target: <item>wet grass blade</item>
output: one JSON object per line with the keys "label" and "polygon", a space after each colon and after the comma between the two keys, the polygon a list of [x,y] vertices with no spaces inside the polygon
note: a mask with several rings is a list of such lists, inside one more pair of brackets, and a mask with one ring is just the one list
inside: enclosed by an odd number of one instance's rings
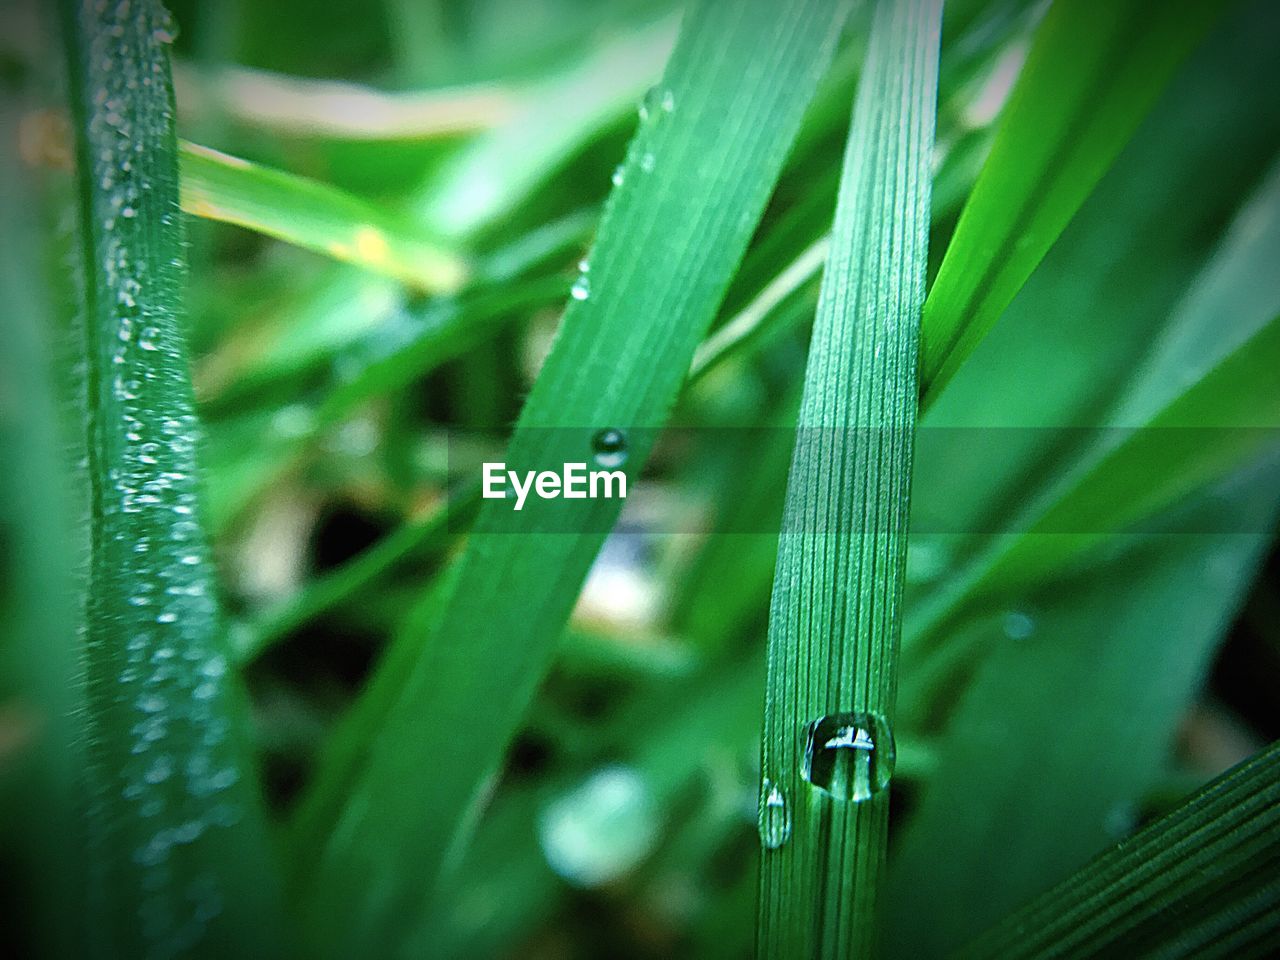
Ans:
{"label": "wet grass blade", "polygon": [[278,931],[271,865],[252,766],[242,748],[243,709],[225,655],[207,540],[201,527],[195,456],[198,432],[187,365],[182,303],[185,270],[168,46],[174,28],[159,3],[87,4],[62,2],[73,121],[76,128],[88,396],[86,448],[90,476],[91,538],[85,643],[87,756],[90,795],[86,922],[98,949],[115,956],[271,954]]}
{"label": "wet grass blade", "polygon": [[1101,956],[1180,958],[1273,956],[1280,945],[1280,744],[1274,744],[1253,759],[1228,772],[1175,810],[1085,867],[973,944],[962,955],[968,958],[1081,958]]}
{"label": "wet grass blade", "polygon": [[1000,122],[989,157],[965,207],[926,304],[922,332],[921,378],[931,397],[941,391],[1006,308],[1137,127],[1188,52],[1202,38],[1225,4],[1185,0],[1156,9],[1141,0],[1054,3],[1047,13]]}
{"label": "wet grass blade", "polygon": [[[728,4],[705,0],[691,7],[660,91],[652,98],[601,225],[589,269],[523,411],[506,460],[513,465],[564,463],[591,457],[594,434],[608,426],[626,430],[626,470],[634,476],[665,417],[765,205],[818,79],[829,62],[848,4],[812,0]],[[513,512],[507,503],[487,501],[457,571],[456,585],[424,638],[420,629],[400,634],[324,763],[295,823],[296,893],[321,941],[336,953],[375,950],[398,941],[417,906],[430,897],[464,845],[510,739],[543,673],[590,564],[618,512],[619,500],[594,500],[559,515],[555,532],[539,533],[539,511]]]}
{"label": "wet grass blade", "polygon": [[885,857],[894,706],[914,428],[918,401],[917,358],[929,221],[930,159],[935,123],[941,3],[936,0],[886,0],[877,5],[849,138],[829,258],[815,323],[779,547],[770,619],[760,806],[763,858],[758,945],[762,958],[868,956],[875,936],[875,906]]}
{"label": "wet grass blade", "polygon": [[240,226],[402,281],[425,292],[448,293],[458,290],[468,275],[468,266],[461,257],[416,229],[408,222],[336,187],[263,166],[191,143],[182,143],[180,153],[182,209],[196,216]]}

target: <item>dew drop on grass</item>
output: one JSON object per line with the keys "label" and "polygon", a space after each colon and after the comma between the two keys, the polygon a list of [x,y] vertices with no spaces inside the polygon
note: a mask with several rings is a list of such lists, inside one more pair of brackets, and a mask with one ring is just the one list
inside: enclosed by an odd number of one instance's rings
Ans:
{"label": "dew drop on grass", "polygon": [[615,168],[611,177],[612,184],[616,187],[621,187],[625,179],[625,166],[620,164]]}
{"label": "dew drop on grass", "polygon": [[645,152],[640,159],[640,167],[643,172],[648,173],[652,173],[656,166],[656,158],[652,152]]}
{"label": "dew drop on grass", "polygon": [[574,300],[581,301],[587,300],[590,294],[590,283],[587,276],[581,275],[577,279],[572,286],[570,292],[571,296]]}
{"label": "dew drop on grass", "polygon": [[639,116],[643,122],[651,117],[656,117],[660,111],[664,113],[672,113],[675,108],[675,100],[673,92],[669,89],[658,86],[654,86],[647,91],[639,106]]}
{"label": "dew drop on grass", "polygon": [[769,779],[762,780],[761,796],[758,814],[758,828],[762,844],[766,850],[776,850],[783,846],[790,837],[792,828],[791,811],[785,795],[780,788]]}
{"label": "dew drop on grass", "polygon": [[593,437],[591,443],[594,463],[601,468],[615,469],[624,465],[627,459],[628,453],[626,436],[622,431],[616,428],[606,428],[597,432]]}
{"label": "dew drop on grass", "polygon": [[1037,624],[1033,616],[1023,610],[1012,610],[1005,615],[1003,623],[1003,631],[1008,638],[1014,640],[1026,640],[1033,636],[1037,629]]}
{"label": "dew drop on grass", "polygon": [[802,778],[813,786],[839,800],[857,802],[865,801],[887,787],[892,777],[896,753],[892,733],[886,719],[877,714],[868,712],[849,712],[824,716],[809,724],[806,748],[801,769]]}

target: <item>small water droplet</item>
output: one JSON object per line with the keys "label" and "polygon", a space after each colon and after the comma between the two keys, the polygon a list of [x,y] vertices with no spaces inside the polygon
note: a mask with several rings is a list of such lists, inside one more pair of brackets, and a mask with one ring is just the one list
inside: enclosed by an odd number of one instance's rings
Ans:
{"label": "small water droplet", "polygon": [[645,152],[640,159],[640,167],[643,172],[650,173],[656,168],[656,158],[652,152]]}
{"label": "small water droplet", "polygon": [[675,100],[673,92],[669,89],[665,89],[659,86],[654,86],[648,90],[639,105],[638,110],[641,120],[645,121],[661,112],[670,113],[675,110]]}
{"label": "small water droplet", "polygon": [[786,798],[781,789],[768,778],[762,780],[761,797],[758,812],[758,828],[763,846],[769,850],[776,850],[783,846],[790,837],[792,828],[791,811]]}
{"label": "small water droplet", "polygon": [[614,168],[611,178],[612,184],[616,187],[620,187],[623,183],[625,179],[625,166],[621,164]]}
{"label": "small water droplet", "polygon": [[590,269],[590,264],[589,259],[584,257],[578,263],[578,269],[580,273],[585,274],[589,273]]}
{"label": "small water droplet", "polygon": [[893,738],[888,722],[878,714],[867,712],[850,712],[824,716],[810,723],[801,772],[803,778],[815,787],[840,800],[862,802],[884,789],[892,777],[896,754]]}
{"label": "small water droplet", "polygon": [[606,428],[597,432],[592,439],[593,460],[598,466],[609,469],[619,468],[625,464],[628,455],[626,435],[622,431],[616,428]]}
{"label": "small water droplet", "polygon": [[587,277],[584,275],[578,277],[572,286],[570,292],[571,296],[574,300],[581,301],[587,300],[590,294],[590,283]]}
{"label": "small water droplet", "polygon": [[1012,610],[1005,615],[1003,623],[1003,630],[1007,638],[1014,640],[1024,640],[1033,636],[1037,629],[1037,625],[1033,616],[1023,610]]}

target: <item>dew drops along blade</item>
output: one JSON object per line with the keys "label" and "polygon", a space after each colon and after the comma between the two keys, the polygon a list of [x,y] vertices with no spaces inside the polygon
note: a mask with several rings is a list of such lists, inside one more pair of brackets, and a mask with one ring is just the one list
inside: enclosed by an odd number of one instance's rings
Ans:
{"label": "dew drops along blade", "polygon": [[201,523],[196,464],[199,427],[194,413],[181,306],[186,281],[168,47],[176,31],[166,10],[157,2],[82,4],[63,0],[61,16],[71,112],[76,135],[87,407],[85,449],[89,475],[91,541],[84,636],[87,843],[85,933],[107,956],[269,955],[277,941],[274,886],[256,785],[243,743],[243,706],[224,652],[208,545]]}

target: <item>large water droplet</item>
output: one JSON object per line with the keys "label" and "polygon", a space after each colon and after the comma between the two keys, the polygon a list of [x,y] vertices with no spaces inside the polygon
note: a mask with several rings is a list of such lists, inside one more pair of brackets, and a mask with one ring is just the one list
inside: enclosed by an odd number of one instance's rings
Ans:
{"label": "large water droplet", "polygon": [[774,850],[783,846],[790,837],[792,828],[791,809],[782,790],[768,778],[762,780],[761,795],[758,812],[758,827],[762,845],[769,850]]}
{"label": "large water droplet", "polygon": [[620,765],[612,765],[597,771],[581,785],[551,804],[539,819],[539,838],[546,860],[555,872],[572,883],[582,886],[595,886],[610,882],[631,870],[648,855],[659,835],[660,823],[657,806],[644,781],[634,769]]}
{"label": "large water droplet", "polygon": [[572,286],[570,292],[572,298],[579,301],[583,301],[587,300],[590,294],[590,282],[587,276],[581,275],[577,279]]}
{"label": "large water droplet", "polygon": [[597,432],[592,439],[593,459],[596,465],[608,469],[614,469],[624,465],[628,455],[626,435],[622,431],[616,428],[606,428]]}
{"label": "large water droplet", "polygon": [[888,722],[880,715],[868,712],[850,712],[824,716],[810,723],[801,772],[804,779],[815,787],[840,800],[862,802],[885,788],[891,780],[895,761],[895,746]]}

